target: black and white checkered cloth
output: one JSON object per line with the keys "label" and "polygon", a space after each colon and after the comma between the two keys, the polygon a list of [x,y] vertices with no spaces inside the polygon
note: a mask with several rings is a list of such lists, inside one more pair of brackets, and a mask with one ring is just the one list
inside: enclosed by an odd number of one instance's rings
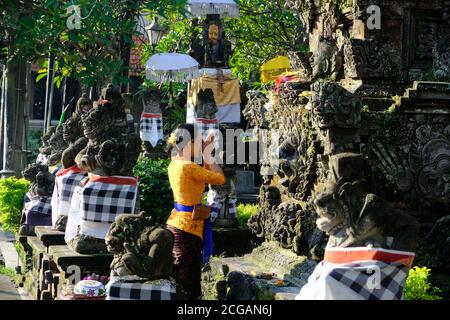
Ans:
{"label": "black and white checkered cloth", "polygon": [[216,136],[216,142],[217,142],[220,132],[219,128],[219,124],[217,121],[211,122],[210,120],[200,119],[194,119],[194,122],[197,128],[200,132],[201,133],[204,140],[208,137],[209,134],[214,133]]}
{"label": "black and white checkered cloth", "polygon": [[140,124],[140,137],[142,141],[147,141],[151,143],[154,148],[158,142],[158,141],[163,139],[163,120],[161,114],[153,114],[143,113],[141,117]]}
{"label": "black and white checkered cloth", "polygon": [[[129,214],[134,213],[137,193],[137,180],[133,178],[127,177],[128,180],[132,179],[134,184],[117,184],[109,182],[92,181],[88,182],[81,192],[81,216],[82,220],[94,222],[103,222],[112,223],[118,214]],[[111,177],[112,180],[122,179],[120,178]]]}
{"label": "black and white checkered cloth", "polygon": [[144,283],[142,282],[119,280],[111,280],[106,287],[106,293],[107,297],[106,300],[174,300],[177,298],[175,285],[169,280],[158,280]]}
{"label": "black and white checkered cloth", "polygon": [[34,197],[29,193],[27,193],[26,197],[28,197],[29,201],[24,204],[24,213],[28,214],[32,212],[33,212],[45,215],[50,215],[52,214],[51,197],[46,198],[42,197]]}
{"label": "black and white checkered cloth", "polygon": [[397,263],[388,263],[377,261],[370,266],[366,266],[359,264],[351,264],[343,268],[335,268],[330,272],[329,276],[343,284],[367,300],[401,300],[404,288],[409,269],[407,266]]}
{"label": "black and white checkered cloth", "polygon": [[323,262],[319,263],[311,276],[309,277],[308,282],[301,290],[296,299],[299,300],[401,300],[409,269],[405,264],[396,262],[387,262],[371,260],[359,262],[338,264]]}
{"label": "black and white checkered cloth", "polygon": [[70,202],[75,188],[83,179],[87,177],[87,173],[79,172],[70,172],[62,176],[57,177],[58,182],[58,186],[59,200],[62,201],[66,201]]}

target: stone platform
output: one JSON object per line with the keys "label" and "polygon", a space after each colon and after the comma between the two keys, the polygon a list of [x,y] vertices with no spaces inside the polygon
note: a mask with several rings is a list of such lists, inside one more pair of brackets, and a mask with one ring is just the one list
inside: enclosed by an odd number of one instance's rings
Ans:
{"label": "stone platform", "polygon": [[[204,274],[203,280],[208,279],[211,281],[210,285],[216,288],[222,286],[219,279],[222,277],[222,281],[228,281],[229,293],[228,299],[248,299],[253,297],[258,300],[293,300],[307,280],[317,264],[318,263],[303,256],[298,256],[294,253],[288,250],[280,248],[276,243],[269,242],[265,242],[255,249],[249,254],[239,257],[217,258],[212,259],[210,264],[211,268],[208,275]],[[243,288],[249,286],[250,282],[253,285],[252,292]],[[242,284],[242,290],[238,287]],[[216,295],[220,296],[219,291]]]}

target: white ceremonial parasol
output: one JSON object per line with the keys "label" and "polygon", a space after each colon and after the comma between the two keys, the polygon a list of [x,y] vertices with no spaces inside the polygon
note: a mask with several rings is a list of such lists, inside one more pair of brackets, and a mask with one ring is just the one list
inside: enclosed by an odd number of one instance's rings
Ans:
{"label": "white ceremonial parasol", "polygon": [[193,16],[198,17],[203,17],[214,14],[219,14],[223,17],[235,17],[239,16],[239,10],[238,6],[234,0],[189,0],[187,4],[187,9]]}
{"label": "white ceremonial parasol", "polygon": [[172,82],[186,82],[200,76],[199,69],[199,63],[193,58],[187,54],[173,53],[154,54],[147,62],[145,66],[146,72],[146,79],[161,83],[170,83],[169,98],[169,108],[172,108],[173,104],[173,93]]}
{"label": "white ceremonial parasol", "polygon": [[176,53],[163,53],[153,55],[147,62],[145,67],[146,69],[146,79],[157,82],[186,82],[199,76],[199,63],[189,55]]}

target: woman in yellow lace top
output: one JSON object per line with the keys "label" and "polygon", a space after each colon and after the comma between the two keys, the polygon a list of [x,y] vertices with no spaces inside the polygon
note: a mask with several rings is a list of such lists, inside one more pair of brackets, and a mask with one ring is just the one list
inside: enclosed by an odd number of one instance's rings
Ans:
{"label": "woman in yellow lace top", "polygon": [[[201,295],[201,267],[204,220],[192,220],[192,212],[195,205],[201,204],[202,196],[205,190],[206,184],[220,185],[225,183],[225,177],[219,165],[208,162],[207,152],[213,144],[213,139],[209,139],[204,144],[200,133],[196,134],[193,124],[186,124],[181,126],[170,136],[169,143],[171,150],[171,162],[168,169],[170,184],[174,194],[175,206],[167,222],[167,227],[174,235],[174,247],[173,252],[175,269],[186,291],[189,299],[198,299]],[[200,166],[190,160],[194,158],[197,159],[204,155],[204,166]]]}

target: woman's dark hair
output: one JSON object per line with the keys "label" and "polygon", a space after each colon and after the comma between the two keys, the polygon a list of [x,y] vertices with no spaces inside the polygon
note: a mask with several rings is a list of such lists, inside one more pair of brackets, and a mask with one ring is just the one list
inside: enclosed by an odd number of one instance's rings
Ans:
{"label": "woman's dark hair", "polygon": [[175,147],[180,150],[179,146],[181,145],[181,149],[188,144],[186,139],[190,139],[190,142],[194,143],[195,139],[196,129],[194,124],[192,124],[186,123],[179,126],[175,129],[171,135],[175,135],[175,140],[173,144],[169,144],[168,148],[168,152],[169,156],[171,155],[174,147]]}

